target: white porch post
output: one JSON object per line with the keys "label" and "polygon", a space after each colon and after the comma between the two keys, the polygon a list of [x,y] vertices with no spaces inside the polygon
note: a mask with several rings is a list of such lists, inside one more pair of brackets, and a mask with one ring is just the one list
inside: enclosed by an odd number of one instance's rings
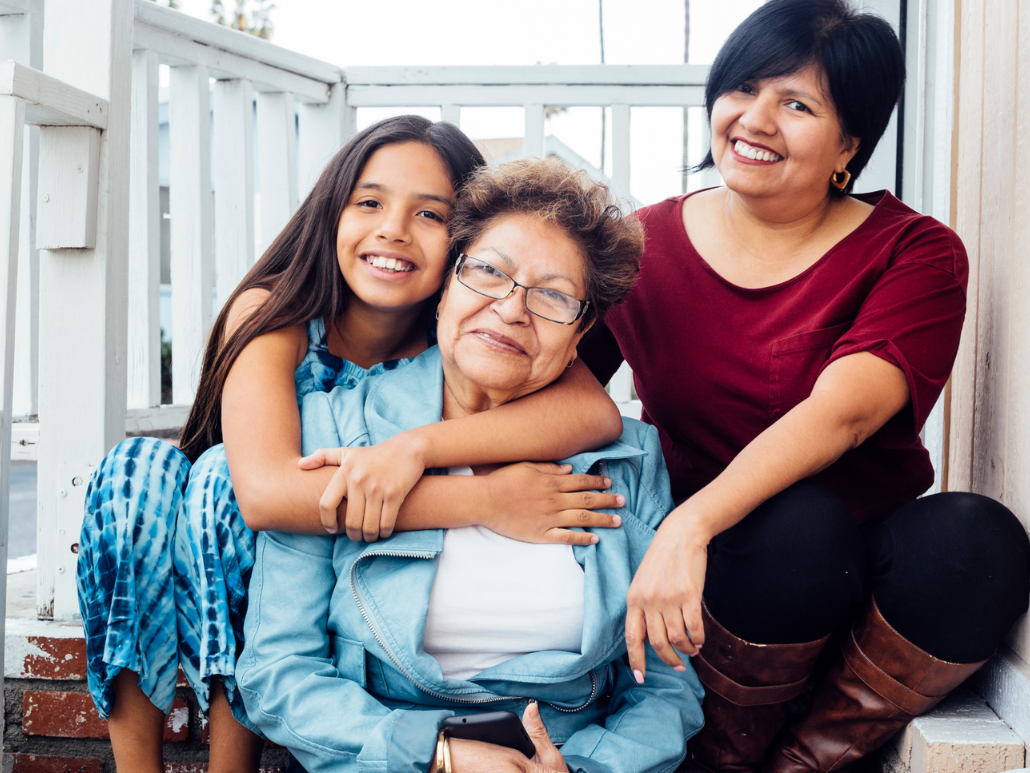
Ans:
{"label": "white porch post", "polygon": [[[26,125],[23,146],[20,239],[18,254],[18,303],[15,331],[15,356],[12,416],[25,416],[38,414],[38,362],[39,254],[35,246],[35,229],[37,166],[39,147],[39,128]],[[42,36],[43,22],[42,13],[26,13],[0,16],[0,49],[5,60],[10,59],[37,69],[42,69]]]}
{"label": "white porch post", "polygon": [[73,545],[78,542],[85,490],[91,471],[111,447],[124,437],[126,408],[127,250],[128,243],[129,135],[133,0],[46,0],[44,24],[44,70],[48,74],[109,101],[108,129],[100,135],[99,175],[95,248],[45,251],[40,254],[40,430],[37,609],[42,617],[68,620],[78,616]]}
{"label": "white porch post", "polygon": [[[0,337],[4,344],[0,367],[0,478],[0,566],[6,567],[8,548],[10,453],[12,419],[13,373],[15,340],[12,334],[16,316],[17,276],[19,260],[19,198],[21,194],[21,172],[24,131],[24,105],[20,99],[0,96]],[[5,633],[6,602],[6,570],[0,578],[0,611],[4,611],[4,619],[0,619],[0,637]],[[4,654],[0,651],[0,697],[3,693]]]}

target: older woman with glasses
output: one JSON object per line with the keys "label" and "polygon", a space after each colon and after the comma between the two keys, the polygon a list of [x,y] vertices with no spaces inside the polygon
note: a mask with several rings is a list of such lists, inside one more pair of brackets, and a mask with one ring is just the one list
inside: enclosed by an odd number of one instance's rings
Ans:
{"label": "older woman with glasses", "polygon": [[[250,719],[271,739],[289,748],[307,770],[436,771],[450,773],[582,771],[640,773],[673,770],[686,755],[686,740],[701,727],[701,688],[690,666],[669,667],[650,654],[645,675],[629,666],[623,633],[627,589],[656,528],[672,505],[656,430],[628,420],[618,443],[567,459],[575,475],[599,474],[619,498],[618,528],[591,535],[588,545],[541,545],[515,541],[478,526],[405,532],[378,543],[264,532],[259,537],[246,626],[246,646],[236,673]],[[621,215],[607,188],[556,160],[523,160],[477,173],[459,195],[450,227],[458,259],[438,305],[438,343],[405,368],[368,378],[353,390],[307,395],[301,408],[304,448],[374,445],[414,427],[488,411],[544,388],[576,360],[578,343],[593,323],[626,295],[636,275],[642,242],[638,223]],[[520,714],[536,750],[531,759],[512,749],[440,734],[445,718],[502,710]],[[490,475],[491,467],[442,470],[453,476]]]}

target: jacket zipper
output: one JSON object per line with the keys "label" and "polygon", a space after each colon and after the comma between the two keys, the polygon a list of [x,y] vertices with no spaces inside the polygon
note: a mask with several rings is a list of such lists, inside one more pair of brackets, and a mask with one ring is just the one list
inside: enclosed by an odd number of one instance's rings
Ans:
{"label": "jacket zipper", "polygon": [[[390,551],[372,551],[361,555],[353,562],[349,572],[349,581],[353,597],[362,616],[377,642],[390,659],[399,672],[420,690],[435,698],[451,702],[474,705],[509,700],[529,700],[523,696],[503,696],[476,699],[451,696],[434,691],[418,683],[402,666],[375,629],[362,603],[356,588],[354,576],[357,563],[365,557],[378,556],[388,556],[408,558],[431,559],[434,554]],[[596,696],[599,683],[592,669],[589,673],[592,684],[591,694],[582,705],[570,709],[560,707],[546,701],[547,705],[560,712],[569,714],[579,712],[591,704]]]}

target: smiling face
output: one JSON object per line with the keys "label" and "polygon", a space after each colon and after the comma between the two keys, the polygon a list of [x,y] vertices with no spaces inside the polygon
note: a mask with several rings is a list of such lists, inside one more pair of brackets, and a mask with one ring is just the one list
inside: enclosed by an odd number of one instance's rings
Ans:
{"label": "smiling face", "polygon": [[[449,418],[491,408],[540,389],[558,378],[576,352],[576,347],[584,332],[578,324],[562,325],[531,314],[525,307],[525,291],[519,288],[505,300],[495,300],[476,293],[451,277],[442,296],[437,332],[445,375],[444,418]],[[577,244],[559,228],[531,214],[509,214],[496,219],[467,250],[468,255],[490,263],[524,286],[552,288],[580,299],[587,297],[584,259]]]}
{"label": "smiling face", "polygon": [[843,137],[839,120],[817,69],[808,67],[791,74],[747,83],[719,97],[714,104],[711,117],[713,158],[728,188],[737,194],[750,197],[777,197],[784,201],[795,202],[828,197],[830,175],[843,170],[858,149],[858,140]]}
{"label": "smiling face", "polygon": [[406,141],[381,147],[369,158],[340,217],[337,238],[337,256],[341,271],[357,302],[382,311],[402,311],[424,302],[441,286],[450,244],[446,226],[454,193],[448,171],[437,152],[429,145]]}

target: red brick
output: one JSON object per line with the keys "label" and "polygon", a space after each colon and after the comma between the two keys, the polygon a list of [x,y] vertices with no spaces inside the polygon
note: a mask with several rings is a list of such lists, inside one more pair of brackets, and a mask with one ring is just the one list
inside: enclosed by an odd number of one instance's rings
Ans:
{"label": "red brick", "polygon": [[176,687],[188,687],[189,684],[183,671],[181,667],[177,671],[177,680]]}
{"label": "red brick", "polygon": [[[206,773],[209,767],[207,763],[183,762],[164,762],[164,773]],[[258,773],[284,773],[286,767],[268,766],[263,766],[259,768]]]}
{"label": "red brick", "polygon": [[87,665],[85,640],[78,638],[41,637],[27,637],[28,643],[38,650],[38,654],[27,654],[22,663],[19,678],[60,679],[85,681]]}
{"label": "red brick", "polygon": [[13,761],[13,773],[102,773],[102,763],[100,759],[91,757],[75,757],[39,755],[20,753],[11,754]]}
{"label": "red brick", "polygon": [[[210,744],[210,735],[209,722],[208,718],[201,713],[201,742],[204,744]],[[264,747],[269,748],[284,748],[267,739],[264,741]]]}
{"label": "red brick", "polygon": [[[99,717],[90,695],[86,693],[54,691],[25,691],[23,698],[23,734],[55,737],[109,739],[107,722]],[[164,742],[178,742],[188,740],[188,706],[184,700],[178,698],[165,722]]]}

